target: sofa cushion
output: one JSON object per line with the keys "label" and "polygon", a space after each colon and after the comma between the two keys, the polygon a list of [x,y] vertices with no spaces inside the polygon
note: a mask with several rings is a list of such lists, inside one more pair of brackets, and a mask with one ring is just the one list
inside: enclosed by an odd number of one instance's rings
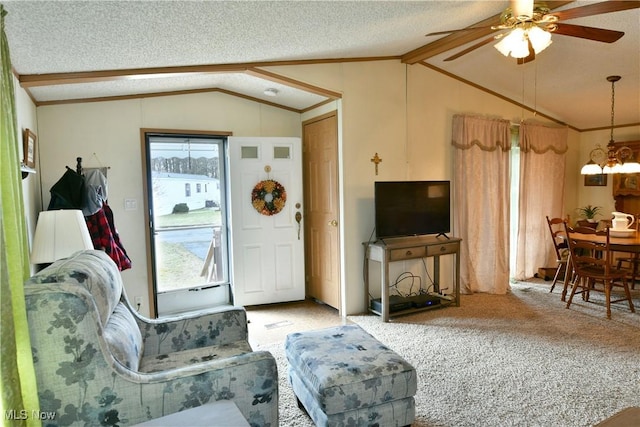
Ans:
{"label": "sofa cushion", "polygon": [[123,287],[120,271],[108,255],[102,251],[96,250],[83,250],[75,253],[68,258],[58,261],[34,275],[27,283],[41,284],[46,283],[58,283],[77,284],[84,287],[93,296],[102,324],[105,325],[109,317],[114,310],[120,299]]}
{"label": "sofa cushion", "polygon": [[143,349],[143,342],[141,333],[133,315],[123,303],[119,303],[110,317],[104,330],[104,337],[110,349],[113,356],[121,363],[128,368],[134,371],[138,370]]}
{"label": "sofa cushion", "polygon": [[149,373],[166,371],[180,368],[191,365],[218,359],[223,359],[238,355],[253,352],[247,341],[242,340],[222,345],[217,345],[164,354],[143,357],[139,367],[139,372]]}

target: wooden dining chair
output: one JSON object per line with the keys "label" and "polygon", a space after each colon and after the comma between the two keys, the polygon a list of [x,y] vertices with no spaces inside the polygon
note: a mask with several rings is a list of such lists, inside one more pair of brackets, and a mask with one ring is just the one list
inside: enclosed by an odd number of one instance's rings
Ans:
{"label": "wooden dining chair", "polygon": [[629,279],[631,283],[631,289],[635,289],[636,281],[640,272],[640,254],[632,254],[622,257],[618,257],[616,260],[617,268],[622,269],[626,269],[629,273]]}
{"label": "wooden dining chair", "polygon": [[598,225],[598,222],[593,222],[586,220],[578,220],[577,219],[576,224],[578,227],[584,227],[588,228],[597,229]]}
{"label": "wooden dining chair", "polygon": [[561,273],[568,274],[567,270],[568,260],[568,247],[565,233],[564,222],[568,220],[561,218],[550,218],[547,215],[546,218],[556,256],[557,265],[552,284],[550,289],[550,293],[553,291]]}
{"label": "wooden dining chair", "polygon": [[[613,252],[610,248],[609,228],[599,231],[589,227],[579,227],[573,228],[565,222],[565,228],[572,264],[576,275],[566,307],[569,308],[576,293],[582,294],[585,301],[589,301],[591,291],[604,291],[607,318],[611,319],[611,304],[617,302],[628,301],[631,312],[635,312],[627,279],[628,271],[616,268],[613,264]],[[615,286],[623,288],[625,297],[612,300],[612,290]]]}
{"label": "wooden dining chair", "polygon": [[[617,268],[624,268],[631,273],[629,273],[629,278],[631,282],[631,289],[635,289],[635,285],[636,279],[640,272],[640,254],[635,252],[633,253],[629,253],[622,256],[618,256],[616,259]],[[635,215],[635,229],[637,234],[639,229],[638,224],[639,219],[640,221],[640,215]]]}

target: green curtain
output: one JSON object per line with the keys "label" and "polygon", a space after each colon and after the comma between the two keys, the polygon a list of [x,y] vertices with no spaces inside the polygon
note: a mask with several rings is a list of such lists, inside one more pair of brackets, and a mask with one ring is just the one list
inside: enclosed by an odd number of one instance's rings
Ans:
{"label": "green curtain", "polygon": [[0,355],[1,377],[0,388],[2,395],[2,411],[0,415],[3,425],[20,426],[34,426],[42,424],[32,413],[38,409],[37,391],[26,314],[23,284],[30,274],[29,269],[28,249],[22,190],[16,121],[15,101],[12,70],[4,20],[6,13],[4,6],[0,4],[0,46],[2,66],[2,77],[0,83],[1,110],[0,115],[0,254],[0,270],[1,350]]}

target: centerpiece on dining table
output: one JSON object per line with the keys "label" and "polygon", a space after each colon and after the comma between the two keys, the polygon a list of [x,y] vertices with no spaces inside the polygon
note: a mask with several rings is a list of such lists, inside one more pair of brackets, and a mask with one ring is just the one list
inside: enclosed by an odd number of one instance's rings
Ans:
{"label": "centerpiece on dining table", "polygon": [[612,226],[610,229],[610,235],[614,237],[633,237],[637,229],[632,225],[636,224],[636,218],[632,215],[621,212],[612,212],[613,218],[612,222]]}

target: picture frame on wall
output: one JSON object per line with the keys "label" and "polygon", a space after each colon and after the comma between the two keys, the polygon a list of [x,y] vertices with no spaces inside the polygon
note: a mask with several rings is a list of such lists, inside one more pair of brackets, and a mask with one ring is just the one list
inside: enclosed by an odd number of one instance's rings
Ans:
{"label": "picture frame on wall", "polygon": [[24,129],[23,136],[23,164],[30,168],[35,168],[36,147],[37,139],[36,135],[32,131],[28,129]]}
{"label": "picture frame on wall", "polygon": [[607,186],[607,174],[598,174],[596,175],[585,175],[584,178],[584,185],[587,186]]}

